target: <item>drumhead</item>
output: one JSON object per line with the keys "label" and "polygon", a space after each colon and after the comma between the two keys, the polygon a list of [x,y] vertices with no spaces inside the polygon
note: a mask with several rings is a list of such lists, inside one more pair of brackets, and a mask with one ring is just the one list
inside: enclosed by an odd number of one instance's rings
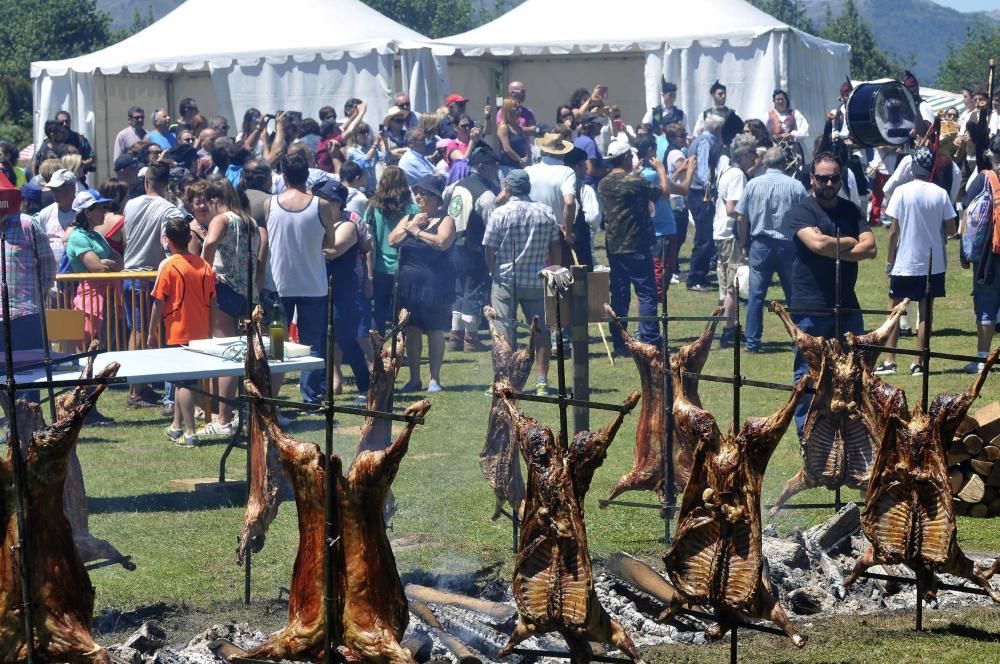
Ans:
{"label": "drumhead", "polygon": [[848,128],[853,141],[858,144],[869,145],[900,145],[910,140],[910,133],[915,126],[918,112],[913,98],[909,91],[897,80],[883,83],[864,83],[855,87],[846,104],[846,116]]}

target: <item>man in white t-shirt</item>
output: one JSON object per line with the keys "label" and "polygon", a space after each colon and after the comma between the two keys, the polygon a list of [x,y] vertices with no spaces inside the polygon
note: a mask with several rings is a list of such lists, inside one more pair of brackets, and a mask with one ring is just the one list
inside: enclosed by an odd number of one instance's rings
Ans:
{"label": "man in white t-shirt", "polygon": [[573,150],[574,144],[561,138],[559,134],[549,133],[534,141],[542,154],[541,162],[525,168],[529,176],[531,187],[530,196],[532,201],[543,203],[551,209],[557,222],[564,230],[567,242],[572,245],[574,241],[573,230],[576,214],[576,172],[564,164],[564,156]]}
{"label": "man in white t-shirt", "polygon": [[[184,218],[184,214],[164,197],[169,183],[169,165],[165,162],[154,162],[145,169],[144,182],[145,194],[128,201],[124,209],[125,225],[124,271],[155,271],[166,256],[163,244],[163,230],[169,218]],[[123,282],[123,295],[126,323],[129,333],[129,350],[139,349],[147,336],[147,317],[152,305],[152,280],[129,279]],[[129,409],[153,408],[160,397],[145,384],[131,384],[126,404]]]}
{"label": "man in white t-shirt", "polygon": [[724,302],[724,313],[728,317],[718,343],[722,349],[732,347],[735,342],[734,334],[736,294],[735,279],[738,268],[745,263],[741,248],[735,237],[736,208],[748,179],[748,173],[756,166],[758,157],[754,140],[751,135],[742,134],[734,138],[732,160],[724,164],[720,163],[720,172],[717,179],[717,194],[715,216],[713,222],[713,237],[717,252],[717,272],[720,301]]}
{"label": "man in white t-shirt", "polygon": [[[945,274],[946,266],[945,239],[956,232],[956,213],[949,195],[940,187],[930,182],[930,172],[934,164],[934,155],[927,147],[920,147],[912,154],[911,169],[914,179],[898,187],[889,202],[885,215],[890,219],[888,256],[886,268],[890,278],[889,292],[890,306],[895,306],[905,298],[919,302],[918,348],[925,347],[927,306],[930,298],[945,297]],[[895,353],[886,353],[885,360],[874,370],[877,375],[896,374]],[[886,345],[895,348],[898,332],[894,329]],[[921,375],[921,364],[911,364],[910,371],[911,375]]]}
{"label": "man in white t-shirt", "polygon": [[66,230],[76,217],[76,213],[72,210],[72,205],[76,192],[77,179],[73,173],[66,169],[57,169],[45,185],[44,190],[51,192],[54,202],[37,213],[36,221],[46,234],[57,266],[61,263],[65,250],[64,236]]}

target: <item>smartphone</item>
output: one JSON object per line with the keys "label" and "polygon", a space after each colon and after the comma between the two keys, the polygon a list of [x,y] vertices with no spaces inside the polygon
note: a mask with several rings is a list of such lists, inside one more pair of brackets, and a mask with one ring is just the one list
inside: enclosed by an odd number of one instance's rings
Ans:
{"label": "smartphone", "polygon": [[378,132],[380,133],[384,132],[385,128],[383,124],[379,124],[378,127]]}
{"label": "smartphone", "polygon": [[491,105],[491,102],[490,97],[488,94],[485,99],[485,104],[483,105]]}
{"label": "smartphone", "polygon": [[606,85],[599,85],[598,88],[598,92],[601,97],[605,97],[607,95],[608,91],[608,86]]}

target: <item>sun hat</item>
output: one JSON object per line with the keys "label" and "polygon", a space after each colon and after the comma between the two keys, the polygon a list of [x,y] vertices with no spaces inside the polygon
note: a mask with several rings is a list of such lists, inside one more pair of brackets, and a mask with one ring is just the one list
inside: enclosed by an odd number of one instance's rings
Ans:
{"label": "sun hat", "polygon": [[573,148],[573,144],[563,139],[559,133],[548,133],[539,138],[535,139],[534,144],[544,153],[557,156],[561,156],[570,152]]}
{"label": "sun hat", "polygon": [[429,175],[421,178],[412,186],[412,190],[421,190],[435,195],[437,198],[442,199],[444,190],[445,182],[443,177],[435,175]]}

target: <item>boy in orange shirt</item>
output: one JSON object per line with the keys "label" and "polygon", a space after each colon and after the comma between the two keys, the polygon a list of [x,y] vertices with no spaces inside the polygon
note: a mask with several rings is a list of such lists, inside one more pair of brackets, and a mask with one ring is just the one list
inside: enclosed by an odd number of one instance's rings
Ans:
{"label": "boy in orange shirt", "polygon": [[[215,279],[211,266],[199,256],[189,253],[188,248],[191,234],[189,223],[181,217],[167,219],[164,232],[171,255],[159,265],[157,278],[152,293],[154,299],[147,343],[149,347],[157,347],[161,318],[165,329],[165,346],[187,345],[191,340],[210,338],[213,324],[215,291]],[[194,448],[199,443],[195,431],[194,398],[189,388],[195,381],[174,382],[176,390],[173,422],[164,429],[165,435],[178,445]]]}

